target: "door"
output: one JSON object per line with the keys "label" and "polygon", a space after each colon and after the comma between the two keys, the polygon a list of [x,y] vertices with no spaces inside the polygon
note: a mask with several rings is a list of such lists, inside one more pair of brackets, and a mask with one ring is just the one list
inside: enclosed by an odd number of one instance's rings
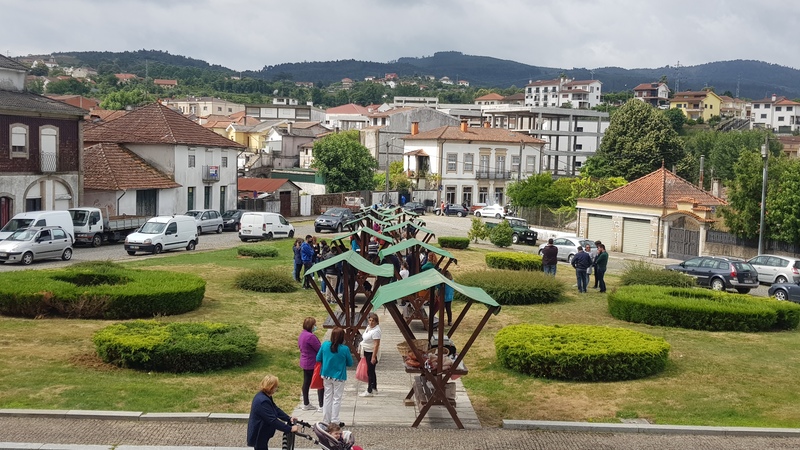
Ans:
{"label": "door", "polygon": [[[713,275],[716,271],[719,265],[717,260],[710,258],[704,258],[701,262],[698,268],[695,269],[696,276],[698,284],[702,286],[708,286]],[[727,263],[724,264],[727,266]]]}
{"label": "door", "polygon": [[178,226],[176,222],[169,222],[164,233],[163,246],[165,250],[177,248],[180,246],[179,243],[181,241],[180,237],[178,233]]}
{"label": "door", "polygon": [[670,228],[668,235],[667,250],[667,257],[675,259],[685,259],[699,255],[699,241],[700,231],[687,230],[682,228]]}
{"label": "door", "polygon": [[611,216],[589,214],[588,221],[588,227],[587,238],[593,241],[600,241],[610,248],[612,243],[614,242],[613,223]]}
{"label": "door", "polygon": [[13,217],[13,202],[12,198],[8,197],[0,197],[0,228],[4,227],[9,220]]}
{"label": "door", "polygon": [[649,220],[633,219],[623,219],[623,227],[622,252],[643,256],[650,256],[650,251],[651,224]]}
{"label": "door", "polygon": [[53,257],[53,254],[56,246],[50,230],[46,229],[47,230],[41,230],[35,240],[33,247],[34,259],[40,259]]}
{"label": "door", "polygon": [[764,283],[768,283],[772,282],[772,276],[774,276],[774,268],[770,267],[769,264],[770,257],[762,255],[757,257],[750,260],[750,264],[757,270],[759,282]]}
{"label": "door", "polygon": [[292,216],[291,205],[291,191],[282,191],[279,193],[280,207],[280,214],[284,216]]}
{"label": "door", "polygon": [[[136,190],[136,214],[139,216],[151,217],[157,215],[157,205],[158,191],[154,189],[150,189],[146,190]],[[117,211],[117,215],[121,212]]]}
{"label": "door", "polygon": [[281,215],[279,215],[276,226],[280,237],[288,237],[290,231],[292,227],[286,219]]}

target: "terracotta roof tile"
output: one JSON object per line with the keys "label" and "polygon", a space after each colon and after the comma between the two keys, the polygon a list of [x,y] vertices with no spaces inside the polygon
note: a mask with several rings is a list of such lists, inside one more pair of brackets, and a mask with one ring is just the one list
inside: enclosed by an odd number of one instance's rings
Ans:
{"label": "terracotta roof tile", "polygon": [[546,142],[542,140],[526,134],[508,130],[496,128],[469,127],[466,132],[462,131],[459,126],[443,126],[435,129],[404,137],[405,141],[424,140],[472,141],[500,142],[507,143],[518,143],[522,141],[529,144],[545,144]]}
{"label": "terracotta roof tile", "polygon": [[497,93],[490,93],[485,95],[484,95],[475,99],[477,101],[497,100],[501,100],[505,97]]}
{"label": "terracotta roof tile", "polygon": [[355,104],[352,103],[330,108],[325,111],[326,114],[356,114],[365,115],[369,113],[369,110],[365,107]]}
{"label": "terracotta roof tile", "polygon": [[693,199],[699,206],[712,207],[727,204],[723,199],[716,197],[665,169],[662,168],[598,197],[593,201],[630,205],[676,208],[678,200]]}
{"label": "terracotta roof tile", "polygon": [[271,193],[276,191],[286,183],[290,181],[287,179],[257,178],[247,178],[243,177],[238,179],[238,191],[249,191],[266,192]]}
{"label": "terracotta roof tile", "polygon": [[168,189],[182,187],[171,178],[157,169],[133,152],[120,145],[113,143],[101,143],[84,148],[84,185],[85,189],[106,190],[149,189]]}

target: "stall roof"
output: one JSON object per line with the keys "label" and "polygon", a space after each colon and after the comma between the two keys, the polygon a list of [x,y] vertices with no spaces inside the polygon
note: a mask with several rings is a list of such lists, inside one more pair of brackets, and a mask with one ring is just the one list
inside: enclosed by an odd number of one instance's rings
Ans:
{"label": "stall roof", "polygon": [[399,281],[383,285],[378,288],[372,300],[373,308],[378,308],[386,304],[416,293],[423,290],[445,283],[452,287],[453,289],[471,299],[497,309],[493,314],[498,314],[500,310],[500,305],[481,288],[465,286],[448,279],[436,270],[428,270]]}
{"label": "stall roof", "polygon": [[408,239],[388,247],[379,251],[379,258],[383,259],[386,255],[396,253],[418,245],[423,247],[430,251],[453,260],[453,261],[457,261],[455,257],[452,254],[445,250],[415,239]]}
{"label": "stall roof", "polygon": [[389,232],[403,228],[410,225],[419,231],[422,231],[430,235],[434,235],[435,237],[435,232],[411,221],[406,221],[391,226],[383,229],[382,232]]}
{"label": "stall roof", "polygon": [[307,272],[311,274],[343,261],[347,262],[358,270],[369,274],[381,277],[394,277],[394,266],[390,264],[383,264],[379,266],[371,263],[356,252],[352,251],[347,251],[341,254],[313,265]]}
{"label": "stall roof", "polygon": [[347,233],[343,235],[331,238],[331,241],[341,240],[364,231],[371,235],[383,240],[391,240],[392,238],[391,236],[387,236],[368,227],[362,227],[357,230]]}

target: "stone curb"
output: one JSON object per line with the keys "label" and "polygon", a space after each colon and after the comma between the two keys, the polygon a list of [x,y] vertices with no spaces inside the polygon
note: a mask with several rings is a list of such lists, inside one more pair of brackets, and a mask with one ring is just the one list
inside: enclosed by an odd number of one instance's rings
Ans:
{"label": "stone curb", "polygon": [[219,413],[150,413],[123,411],[64,410],[11,409],[0,409],[0,417],[54,418],[69,419],[119,420],[142,421],[169,421],[192,422],[238,422],[247,423],[249,414]]}
{"label": "stone curb", "polygon": [[667,425],[645,424],[606,423],[574,422],[514,420],[504,419],[501,426],[505,429],[523,430],[560,431],[607,433],[632,433],[657,434],[703,435],[734,436],[765,437],[785,437],[796,438],[800,437],[800,429],[794,428],[723,427],[714,426]]}

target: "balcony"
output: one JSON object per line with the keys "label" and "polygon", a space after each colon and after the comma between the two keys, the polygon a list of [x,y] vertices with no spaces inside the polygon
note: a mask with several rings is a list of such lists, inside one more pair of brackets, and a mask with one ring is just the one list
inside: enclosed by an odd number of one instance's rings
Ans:
{"label": "balcony", "polygon": [[502,180],[511,179],[511,171],[476,171],[476,179]]}
{"label": "balcony", "polygon": [[202,166],[202,178],[203,182],[220,182],[220,166]]}

